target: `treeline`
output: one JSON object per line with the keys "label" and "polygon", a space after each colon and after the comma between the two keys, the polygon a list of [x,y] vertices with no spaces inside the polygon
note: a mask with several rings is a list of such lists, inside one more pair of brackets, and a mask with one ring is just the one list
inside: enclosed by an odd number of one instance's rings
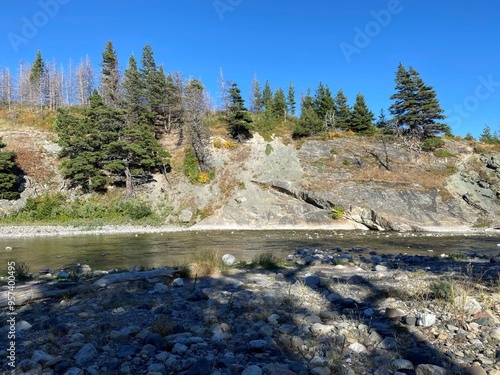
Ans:
{"label": "treeline", "polygon": [[139,62],[132,54],[126,68],[122,73],[112,42],[108,40],[103,51],[98,79],[87,56],[74,68],[71,62],[67,69],[57,68],[56,62],[46,63],[39,50],[32,65],[20,62],[18,78],[14,80],[9,68],[2,69],[0,76],[0,101],[10,109],[13,103],[43,111],[47,109],[58,109],[55,126],[62,149],[60,157],[64,159],[61,165],[63,176],[84,191],[101,191],[111,184],[125,186],[128,197],[134,194],[134,186],[149,180],[154,172],[166,173],[170,170],[169,156],[158,141],[175,130],[178,145],[187,145],[188,163],[192,180],[208,181],[212,173],[208,151],[210,126],[215,115],[217,125],[224,125],[229,136],[241,142],[251,137],[254,132],[269,133],[286,132],[296,138],[350,131],[363,136],[377,132],[390,133],[419,143],[450,132],[449,126],[441,122],[445,118],[433,88],[425,84],[416,70],[399,65],[395,78],[395,92],[391,97],[393,104],[389,107],[390,119],[382,109],[377,120],[367,105],[363,94],[358,93],[351,108],[342,88],[333,95],[328,85],[319,83],[314,93],[309,89],[300,98],[300,113],[297,117],[296,90],[291,81],[286,91],[279,87],[273,91],[268,81],[262,86],[255,77],[252,82],[248,109],[236,82],[225,80],[221,70],[220,85],[220,104],[214,112],[208,94],[202,82],[191,78],[186,80],[180,72],[165,73],[163,66],[156,64],[150,44],[144,47]]}

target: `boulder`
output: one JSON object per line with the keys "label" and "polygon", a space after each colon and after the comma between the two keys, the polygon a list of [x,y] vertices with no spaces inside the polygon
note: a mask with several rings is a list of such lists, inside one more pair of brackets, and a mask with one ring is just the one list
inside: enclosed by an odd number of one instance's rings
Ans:
{"label": "boulder", "polygon": [[222,256],[222,261],[224,265],[229,266],[233,266],[237,261],[235,256],[231,254],[226,254]]}

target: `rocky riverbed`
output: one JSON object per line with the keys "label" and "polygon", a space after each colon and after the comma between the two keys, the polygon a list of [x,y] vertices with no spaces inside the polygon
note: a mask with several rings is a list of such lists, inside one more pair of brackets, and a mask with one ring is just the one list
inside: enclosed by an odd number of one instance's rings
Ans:
{"label": "rocky riverbed", "polygon": [[[500,374],[500,298],[498,258],[488,259],[472,256],[461,260],[428,256],[382,255],[360,248],[338,249],[328,252],[304,248],[289,255],[287,265],[273,270],[247,267],[224,267],[223,274],[183,279],[178,271],[171,269],[122,273],[93,272],[85,267],[70,283],[66,293],[26,303],[17,309],[15,357],[17,373],[40,374],[131,374],[242,375],[370,374],[374,375],[429,374]],[[0,363],[5,374],[10,373],[8,348],[9,318],[4,307],[1,318],[3,326],[0,330]]]}

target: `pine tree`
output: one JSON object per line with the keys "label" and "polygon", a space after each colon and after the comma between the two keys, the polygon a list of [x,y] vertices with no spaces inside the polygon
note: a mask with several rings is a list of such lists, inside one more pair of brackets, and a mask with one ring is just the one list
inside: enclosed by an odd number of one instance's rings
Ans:
{"label": "pine tree", "polygon": [[273,117],[277,119],[287,120],[286,119],[287,111],[286,100],[285,95],[283,89],[279,88],[274,93],[272,109]]}
{"label": "pine tree", "polygon": [[0,136],[0,199],[8,199],[10,200],[19,198],[19,179],[18,175],[20,172],[15,162],[15,156],[14,152],[2,151],[6,146],[1,137]]}
{"label": "pine tree", "polygon": [[293,133],[293,137],[297,138],[309,136],[319,133],[323,128],[323,123],[317,114],[314,104],[314,99],[311,94],[310,90],[309,88],[306,96],[302,99],[301,106],[301,115],[296,126],[295,127]]}
{"label": "pine tree", "polygon": [[376,131],[373,123],[374,117],[373,112],[369,110],[366,104],[364,96],[360,93],[358,93],[353,108],[350,127],[354,132],[362,134],[372,134]]}
{"label": "pine tree", "polygon": [[105,104],[114,107],[118,107],[120,100],[120,75],[117,56],[111,41],[108,41],[105,46],[105,49],[102,54],[101,71],[100,93]]}
{"label": "pine tree", "polygon": [[44,102],[46,71],[45,63],[42,58],[40,49],[39,51],[38,49],[35,60],[31,69],[29,80],[30,94],[31,105],[39,105],[42,110]]}
{"label": "pine tree", "polygon": [[141,75],[141,85],[144,93],[145,103],[154,116],[154,124],[163,128],[163,131],[168,131],[168,118],[166,109],[167,83],[166,76],[162,67],[158,68],[154,59],[152,49],[150,45],[147,43],[143,50],[141,61],[141,67],[140,71]]}
{"label": "pine tree", "polygon": [[335,106],[335,114],[336,126],[342,129],[346,130],[350,129],[351,110],[347,103],[347,98],[344,94],[342,89],[339,89],[334,100]]}
{"label": "pine tree", "polygon": [[396,93],[390,97],[394,102],[389,109],[394,118],[396,134],[413,137],[421,141],[436,136],[449,130],[447,125],[435,122],[445,118],[441,109],[434,90],[431,86],[425,85],[418,72],[411,67],[407,71],[401,62],[397,70],[395,79],[396,85]]}
{"label": "pine tree", "polygon": [[291,114],[289,115],[295,116],[296,107],[295,96],[295,89],[291,81],[290,81],[287,98],[288,112]]}
{"label": "pine tree", "polygon": [[251,87],[250,104],[250,111],[254,113],[260,112],[262,109],[263,104],[263,100],[259,81],[258,81],[256,76],[254,76]]}
{"label": "pine tree", "polygon": [[55,128],[58,135],[58,142],[61,147],[59,157],[64,159],[60,166],[64,178],[70,179],[73,187],[80,186],[84,192],[97,191],[103,191],[108,181],[108,179],[101,169],[102,161],[104,157],[102,140],[98,125],[99,117],[97,113],[104,105],[100,97],[95,90],[90,97],[90,105],[85,109],[83,119],[71,114],[69,108],[59,109],[56,119]]}
{"label": "pine tree", "polygon": [[241,141],[252,137],[251,132],[250,133],[252,120],[244,104],[244,101],[241,96],[240,90],[236,83],[231,83],[229,91],[229,107],[228,126],[229,134],[235,139]]}
{"label": "pine tree", "polygon": [[263,107],[268,113],[272,113],[273,95],[268,81],[266,80],[262,95],[262,103]]}
{"label": "pine tree", "polygon": [[335,110],[335,103],[328,85],[325,86],[321,81],[318,86],[314,100],[314,107],[318,116],[322,121],[326,121]]}
{"label": "pine tree", "polygon": [[141,76],[138,70],[137,62],[133,54],[129,59],[129,63],[127,69],[125,70],[123,84],[123,105],[126,109],[127,115],[131,122],[137,121],[145,113],[144,102],[144,94],[141,88]]}

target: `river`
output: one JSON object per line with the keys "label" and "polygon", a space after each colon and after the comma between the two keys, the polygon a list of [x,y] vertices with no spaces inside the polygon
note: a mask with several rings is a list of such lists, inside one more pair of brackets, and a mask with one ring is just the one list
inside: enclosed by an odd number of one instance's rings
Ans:
{"label": "river", "polygon": [[18,238],[0,238],[0,275],[7,268],[7,261],[25,262],[33,274],[44,267],[55,270],[79,263],[90,265],[92,269],[131,268],[135,266],[148,268],[184,264],[190,261],[195,254],[204,251],[215,251],[221,256],[227,252],[236,256],[238,260],[251,261],[258,253],[270,251],[283,258],[301,248],[310,248],[328,250],[340,248],[346,251],[356,246],[376,251],[380,254],[387,253],[397,254],[402,253],[429,255],[476,252],[480,254],[492,255],[500,253],[500,239],[497,234],[466,234],[369,232],[359,231],[280,230],[274,231],[189,231],[148,234],[65,236]]}

